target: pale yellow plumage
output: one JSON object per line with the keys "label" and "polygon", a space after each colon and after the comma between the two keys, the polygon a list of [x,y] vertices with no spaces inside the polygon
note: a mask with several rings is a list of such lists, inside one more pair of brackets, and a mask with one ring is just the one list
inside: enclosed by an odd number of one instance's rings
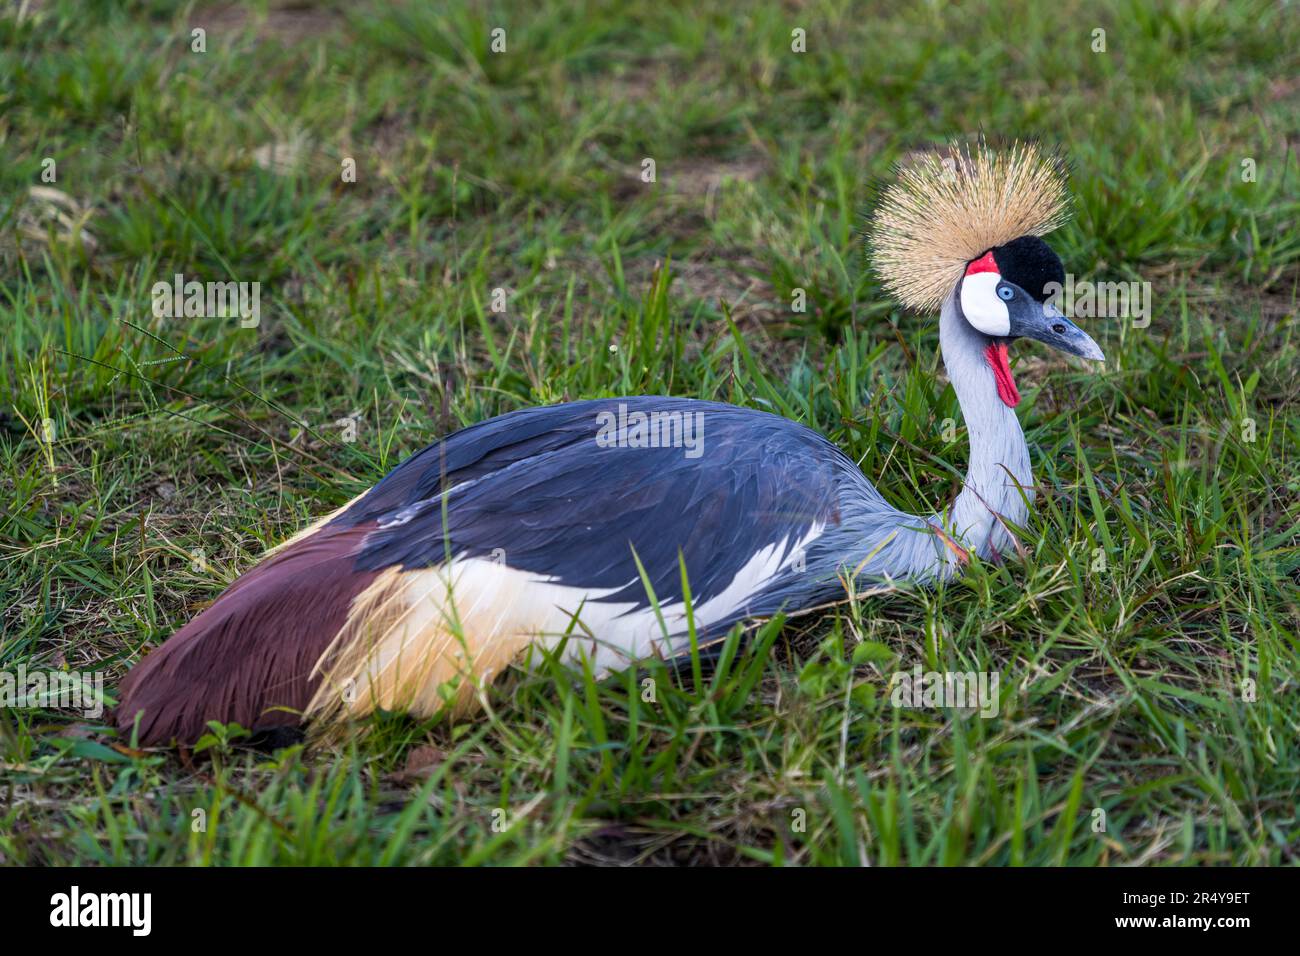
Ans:
{"label": "pale yellow plumage", "polygon": [[459,608],[454,595],[455,583],[442,568],[405,572],[395,567],[384,570],[370,587],[354,600],[346,623],[316,668],[323,678],[306,712],[324,727],[346,717],[359,717],[377,709],[406,711],[418,716],[430,716],[449,704],[452,713],[464,713],[474,709],[480,688],[507,665],[532,639],[531,633],[513,633],[488,620],[492,602],[472,601],[469,608]]}
{"label": "pale yellow plumage", "polygon": [[974,146],[950,145],[944,152],[923,154],[900,165],[895,182],[885,190],[867,231],[871,260],[887,291],[904,305],[919,311],[937,311],[963,274],[966,264],[986,251],[1024,235],[1043,235],[1067,222],[1069,204],[1064,163],[1031,143],[1019,143],[997,151],[981,142]]}

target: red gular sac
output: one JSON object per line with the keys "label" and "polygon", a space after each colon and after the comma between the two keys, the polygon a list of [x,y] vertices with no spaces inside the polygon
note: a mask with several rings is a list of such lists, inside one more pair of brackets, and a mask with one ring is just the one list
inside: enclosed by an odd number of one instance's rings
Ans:
{"label": "red gular sac", "polygon": [[1015,408],[1020,400],[1020,395],[1013,379],[1009,366],[1008,346],[1006,342],[996,342],[988,346],[985,350],[985,357],[994,374],[999,398],[1009,407]]}

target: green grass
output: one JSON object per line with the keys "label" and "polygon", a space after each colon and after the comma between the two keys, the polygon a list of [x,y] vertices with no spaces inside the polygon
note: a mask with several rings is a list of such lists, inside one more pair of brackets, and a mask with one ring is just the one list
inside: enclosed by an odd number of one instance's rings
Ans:
{"label": "green grass", "polygon": [[[485,719],[455,726],[387,717],[348,747],[252,755],[224,737],[195,758],[131,751],[98,724],[64,711],[0,710],[0,861],[8,863],[541,863],[615,861],[789,864],[1292,864],[1300,844],[1300,665],[1297,660],[1300,206],[1295,117],[1300,113],[1300,19],[1282,2],[920,3],[693,4],[326,4],[232,12],[154,2],[50,3],[0,25],[0,497],[1,666],[105,672],[109,685],[281,539],[348,500],[435,436],[515,407],[606,395],[670,392],[777,410],[829,434],[900,508],[928,512],[955,494],[967,453],[955,397],[940,373],[935,322],[894,310],[864,266],[859,232],[872,184],[906,151],[956,135],[1038,136],[1070,152],[1077,219],[1052,240],[1078,277],[1151,281],[1153,321],[1081,320],[1109,356],[1104,368],[1081,368],[1030,344],[1016,349],[1022,413],[1041,493],[1017,562],[976,566],[943,589],[862,597],[835,614],[765,626],[696,679],[655,668],[598,682],[551,666],[506,676]],[[153,317],[149,288],[173,275],[262,282],[262,323]],[[999,715],[891,707],[889,675],[915,667],[998,673]],[[269,144],[298,145],[295,161],[267,170],[254,157]],[[493,27],[507,28],[507,53],[489,52]],[[207,53],[190,53],[191,28],[206,28]],[[807,53],[790,52],[792,28],[807,29]],[[808,312],[790,310],[792,289],[807,290]],[[644,157],[656,160],[656,183],[638,178]],[[509,290],[505,313],[490,309],[495,288]],[[356,159],[356,183],[340,181],[344,158]],[[358,418],[352,444],[338,421]]]}

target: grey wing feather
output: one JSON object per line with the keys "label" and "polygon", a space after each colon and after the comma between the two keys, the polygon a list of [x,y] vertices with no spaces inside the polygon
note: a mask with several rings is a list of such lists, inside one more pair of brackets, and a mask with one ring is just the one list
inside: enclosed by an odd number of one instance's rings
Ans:
{"label": "grey wing feather", "polygon": [[[394,565],[409,569],[442,564],[448,555],[503,556],[506,565],[574,586],[618,590],[602,599],[644,606],[648,600],[633,555],[640,559],[658,601],[671,603],[683,599],[678,554],[684,559],[696,605],[723,591],[756,552],[783,542],[790,549],[815,525],[833,527],[840,522],[840,495],[848,468],[884,509],[889,509],[851,463],[821,435],[781,417],[728,405],[671,398],[640,397],[573,403],[511,413],[454,434],[408,459],[338,521],[378,520],[357,562],[360,569],[373,570]],[[617,413],[620,403],[629,410],[699,414],[703,425],[699,457],[688,457],[683,448],[600,447],[597,443],[601,412]],[[784,585],[782,602],[811,599],[817,590],[810,578],[807,597]]]}

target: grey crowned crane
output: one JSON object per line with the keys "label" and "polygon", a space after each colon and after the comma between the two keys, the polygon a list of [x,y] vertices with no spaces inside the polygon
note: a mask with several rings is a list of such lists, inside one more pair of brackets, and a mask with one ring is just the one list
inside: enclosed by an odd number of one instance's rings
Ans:
{"label": "grey crowned crane", "polygon": [[965,485],[945,512],[917,516],[894,509],[842,451],[808,427],[765,412],[711,402],[648,396],[584,401],[515,411],[460,430],[404,460],[368,492],[275,550],[134,668],[121,683],[116,725],[145,744],[192,743],[213,719],[260,731],[313,722],[322,727],[380,709],[424,715],[474,708],[486,683],[535,644],[555,648],[572,664],[586,658],[602,674],[653,655],[680,655],[689,631],[681,565],[687,570],[694,624],[703,639],[722,636],[736,623],[842,601],[846,574],[862,583],[936,580],[953,575],[972,553],[984,558],[1006,550],[1034,495],[1028,449],[1014,410],[1020,398],[1007,360],[1010,341],[1031,338],[1086,359],[1103,360],[1099,347],[1052,304],[1049,294],[1064,278],[1062,263],[1041,237],[1065,221],[1068,196],[1060,163],[1029,144],[998,152],[982,144],[942,159],[929,155],[905,164],[882,197],[868,233],[874,265],[888,291],[907,307],[940,314],[941,354],[968,428],[970,453]]}

